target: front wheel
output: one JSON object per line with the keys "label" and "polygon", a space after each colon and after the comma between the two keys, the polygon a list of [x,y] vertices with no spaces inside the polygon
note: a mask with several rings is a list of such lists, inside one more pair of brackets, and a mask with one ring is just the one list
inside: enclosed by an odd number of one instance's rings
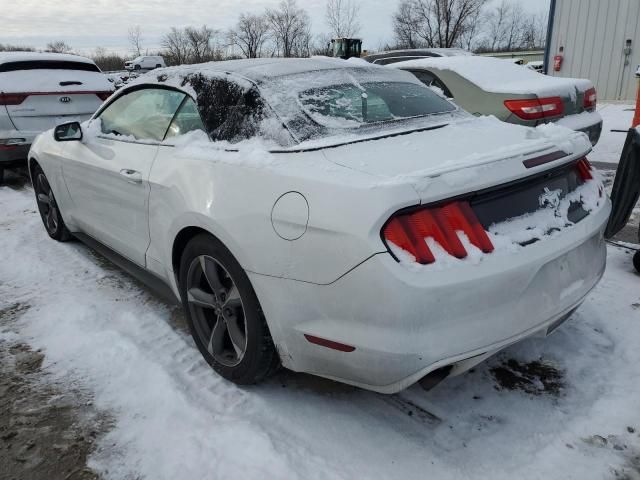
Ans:
{"label": "front wheel", "polygon": [[180,292],[188,326],[199,350],[215,371],[225,378],[238,384],[254,384],[266,378],[278,365],[279,359],[257,297],[245,272],[226,247],[212,236],[202,234],[195,237],[187,244],[181,259],[179,280]]}
{"label": "front wheel", "polygon": [[39,211],[46,230],[49,236],[54,239],[62,242],[70,239],[71,235],[65,225],[50,185],[44,173],[40,167],[36,165],[33,170],[33,184]]}

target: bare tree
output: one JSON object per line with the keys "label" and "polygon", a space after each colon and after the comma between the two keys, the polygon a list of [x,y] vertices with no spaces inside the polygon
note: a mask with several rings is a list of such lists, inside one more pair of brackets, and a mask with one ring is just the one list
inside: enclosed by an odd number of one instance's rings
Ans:
{"label": "bare tree", "polygon": [[429,47],[435,47],[450,48],[460,44],[462,35],[473,25],[487,0],[405,0],[400,5],[394,19],[394,27],[397,43],[406,42],[410,38],[412,44],[423,44]]}
{"label": "bare tree", "polygon": [[524,19],[524,13],[521,4],[517,3],[512,3],[510,13],[506,27],[506,35],[504,48],[509,52],[515,48],[520,47],[522,39],[522,31]]}
{"label": "bare tree", "polygon": [[398,6],[398,8],[393,17],[393,28],[396,41],[396,46],[400,48],[416,48],[420,46],[420,41],[417,33],[420,28],[420,23],[414,11],[416,3],[412,0],[402,0]]}
{"label": "bare tree", "polygon": [[135,25],[137,26],[130,27],[128,31],[128,41],[132,51],[136,56],[140,56],[142,53],[142,31],[140,25]]}
{"label": "bare tree", "polygon": [[474,21],[469,21],[467,26],[460,35],[458,42],[460,47],[469,51],[474,51],[478,45],[482,33],[485,27],[487,19],[485,15],[480,12]]}
{"label": "bare tree", "polygon": [[123,70],[126,58],[119,55],[115,53],[111,53],[107,51],[104,47],[97,47],[94,52],[91,56],[92,59],[101,70],[106,71]]}
{"label": "bare tree", "polygon": [[27,46],[14,45],[8,44],[0,44],[0,52],[7,51],[28,51],[32,52],[35,51],[35,48]]}
{"label": "bare tree", "polygon": [[325,17],[334,37],[340,38],[343,37],[354,37],[358,33],[360,26],[357,18],[360,7],[359,3],[353,0],[327,0],[326,7]]}
{"label": "bare tree", "polygon": [[72,47],[68,45],[65,41],[59,40],[57,41],[53,41],[48,43],[46,47],[45,51],[55,53],[68,53],[72,51]]}
{"label": "bare tree", "polygon": [[199,63],[212,60],[216,57],[216,48],[212,44],[214,37],[218,32],[213,30],[205,25],[203,25],[200,29],[189,27],[185,28],[185,35],[189,43],[190,55],[190,61],[193,63]]}
{"label": "bare tree", "polygon": [[265,15],[259,15],[242,13],[239,18],[238,22],[235,29],[231,30],[230,35],[230,39],[231,43],[237,45],[240,49],[245,57],[250,58],[257,58],[261,56],[263,46],[268,38],[269,25]]}
{"label": "bare tree", "polygon": [[169,33],[164,35],[161,42],[163,48],[165,49],[164,54],[169,64],[174,65],[186,64],[189,57],[190,50],[189,45],[189,40],[186,36],[185,31],[172,27]]}
{"label": "bare tree", "polygon": [[296,0],[282,0],[277,9],[267,9],[266,16],[269,25],[269,29],[275,42],[275,51],[280,53],[283,57],[290,57],[294,56],[294,50],[297,50],[296,46],[300,44],[302,38],[309,37],[310,23],[309,17],[306,11],[298,7]]}

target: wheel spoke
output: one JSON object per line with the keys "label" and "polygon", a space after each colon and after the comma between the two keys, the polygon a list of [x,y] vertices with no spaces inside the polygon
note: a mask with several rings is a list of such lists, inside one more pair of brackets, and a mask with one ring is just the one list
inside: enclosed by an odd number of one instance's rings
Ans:
{"label": "wheel spoke", "polygon": [[208,344],[207,350],[213,355],[219,354],[223,352],[224,342],[224,335],[227,329],[226,323],[222,317],[218,317],[217,321],[212,330]]}
{"label": "wheel spoke", "polygon": [[38,201],[43,204],[49,205],[50,203],[50,197],[47,195],[43,193],[38,193],[37,196]]}
{"label": "wheel spoke", "polygon": [[240,358],[243,354],[245,349],[246,339],[245,334],[239,326],[237,316],[233,315],[234,316],[226,315],[225,313],[224,317],[231,342],[238,358]]}
{"label": "wheel spoke", "polygon": [[57,229],[58,223],[57,217],[58,213],[57,207],[53,204],[50,208],[49,213],[53,227],[54,230]]}
{"label": "wheel spoke", "polygon": [[48,196],[49,190],[50,192],[50,187],[46,178],[44,174],[40,173],[42,174],[39,174],[37,180],[39,185],[39,189],[42,193],[46,193]]}
{"label": "wheel spoke", "polygon": [[209,285],[217,297],[224,289],[220,279],[216,262],[208,257],[203,256],[199,258],[202,270]]}
{"label": "wheel spoke", "polygon": [[222,306],[232,308],[241,306],[241,300],[239,292],[235,284],[235,282],[227,293],[225,301]]}
{"label": "wheel spoke", "polygon": [[188,298],[188,302],[199,307],[211,309],[215,309],[216,300],[214,295],[206,292],[199,288],[195,287],[188,290],[187,294]]}
{"label": "wheel spoke", "polygon": [[46,226],[47,228],[50,232],[55,230],[55,226],[53,224],[53,209],[50,208],[46,214]]}

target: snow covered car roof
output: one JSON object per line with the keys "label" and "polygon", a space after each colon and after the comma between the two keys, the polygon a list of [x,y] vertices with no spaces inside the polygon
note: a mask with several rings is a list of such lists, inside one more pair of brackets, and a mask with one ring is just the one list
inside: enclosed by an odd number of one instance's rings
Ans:
{"label": "snow covered car roof", "polygon": [[547,95],[561,95],[568,90],[574,90],[576,85],[585,91],[593,85],[589,80],[584,79],[564,78],[545,76],[516,64],[500,59],[478,56],[456,56],[454,57],[426,58],[395,63],[389,66],[393,68],[404,69],[419,68],[451,71],[468,80],[487,92],[524,94],[533,93],[541,93]]}
{"label": "snow covered car roof", "polygon": [[326,57],[313,57],[311,58],[268,58],[216,61],[191,65],[184,65],[157,69],[141,79],[142,82],[147,83],[151,81],[149,77],[160,77],[164,75],[171,77],[178,76],[183,77],[197,73],[213,77],[231,73],[244,77],[253,82],[258,83],[279,77],[314,71],[320,71],[354,67],[374,69],[379,72],[384,70],[384,68],[363,62],[352,62]]}
{"label": "snow covered car roof", "polygon": [[94,65],[93,61],[85,57],[69,54],[52,53],[30,52],[19,52],[0,52],[0,64],[12,62],[35,61],[67,61],[81,63],[85,63]]}
{"label": "snow covered car roof", "polygon": [[[350,122],[329,113],[320,112],[317,104],[335,95],[337,103],[331,105],[334,111],[349,107],[345,103],[367,97],[367,88],[373,85],[401,89],[405,92],[395,95],[404,98],[404,108],[413,103],[406,98],[427,97],[435,104],[441,103],[438,114],[448,114],[446,121],[460,114],[456,106],[435,94],[410,73],[369,64],[361,60],[349,61],[324,57],[305,59],[249,59],[224,61],[157,69],[140,77],[130,84],[126,90],[140,85],[157,84],[180,88],[198,100],[201,115],[206,119],[212,98],[224,90],[227,99],[221,99],[222,104],[230,97],[240,95],[236,87],[221,86],[219,80],[230,80],[248,95],[244,100],[238,100],[240,111],[249,104],[262,103],[259,99],[250,97],[259,97],[271,108],[259,108],[260,112],[251,120],[260,122],[266,118],[277,119],[277,125],[284,125],[298,142],[311,139],[344,137],[348,135],[360,138],[366,135],[389,132],[391,123],[399,130],[424,128],[436,121],[435,112],[426,110],[424,114],[395,114],[385,120]],[[403,100],[399,98],[392,106],[398,106]],[[377,108],[386,108],[378,102]],[[340,91],[351,88],[352,92]],[[324,107],[330,108],[325,101]]]}

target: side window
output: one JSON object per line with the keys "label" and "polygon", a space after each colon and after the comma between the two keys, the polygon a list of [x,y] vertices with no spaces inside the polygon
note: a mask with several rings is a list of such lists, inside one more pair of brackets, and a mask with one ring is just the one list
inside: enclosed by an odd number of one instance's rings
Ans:
{"label": "side window", "polygon": [[131,92],[120,97],[107,107],[98,117],[101,121],[101,128],[103,133],[134,137],[139,140],[151,140],[162,141],[177,110],[185,97],[184,93],[173,90],[154,88],[146,88]]}
{"label": "side window", "polygon": [[416,76],[419,80],[427,86],[431,87],[435,87],[439,89],[443,92],[446,97],[450,98],[454,98],[451,92],[446,86],[437,76],[430,72],[422,70],[410,70],[410,72]]}
{"label": "side window", "polygon": [[259,131],[261,122],[264,118],[264,104],[256,88],[247,89],[230,79],[208,78],[199,74],[188,77],[188,81],[197,93],[198,99],[198,109],[206,131],[213,141],[227,141],[234,143],[255,136]]}
{"label": "side window", "polygon": [[168,129],[165,138],[170,138],[180,136],[192,131],[199,130],[206,131],[195,102],[189,97],[187,97],[176,114]]}

